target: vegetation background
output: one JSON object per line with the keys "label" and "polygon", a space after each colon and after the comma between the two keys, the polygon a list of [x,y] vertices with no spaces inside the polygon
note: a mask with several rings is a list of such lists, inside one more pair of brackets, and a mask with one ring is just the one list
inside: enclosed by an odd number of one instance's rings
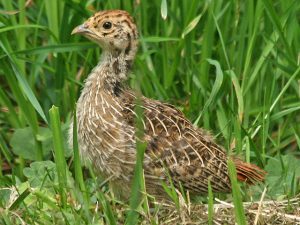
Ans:
{"label": "vegetation background", "polygon": [[[96,45],[81,37],[71,35],[71,30],[100,9],[123,9],[129,11],[137,22],[141,36],[140,49],[129,82],[132,88],[138,87],[145,96],[171,103],[182,110],[195,125],[210,130],[230,154],[236,154],[246,161],[257,164],[268,172],[264,185],[253,187],[242,187],[241,198],[246,201],[259,198],[264,187],[268,186],[265,199],[287,199],[296,196],[300,191],[300,41],[300,5],[298,0],[258,0],[254,1],[222,0],[155,0],[151,1],[139,0],[80,1],[76,0],[0,0],[0,166],[0,223],[7,224],[115,224],[126,217],[127,213],[119,215],[118,208],[127,204],[117,200],[98,176],[89,168],[82,174],[77,150],[68,150],[66,132],[72,116],[74,106],[86,77],[98,61],[101,51]],[[232,201],[232,195],[220,195],[221,199]],[[142,215],[146,214],[145,207],[136,211]],[[135,220],[127,219],[128,225],[138,221],[135,215]],[[197,200],[206,202],[206,197]]]}

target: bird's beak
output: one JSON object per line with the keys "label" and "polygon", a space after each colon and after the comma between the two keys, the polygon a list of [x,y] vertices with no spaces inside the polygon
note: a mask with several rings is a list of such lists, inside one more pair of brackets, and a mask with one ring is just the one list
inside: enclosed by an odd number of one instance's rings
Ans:
{"label": "bird's beak", "polygon": [[76,34],[80,34],[89,33],[90,31],[85,24],[81,24],[83,25],[80,25],[74,28],[71,34],[71,35]]}

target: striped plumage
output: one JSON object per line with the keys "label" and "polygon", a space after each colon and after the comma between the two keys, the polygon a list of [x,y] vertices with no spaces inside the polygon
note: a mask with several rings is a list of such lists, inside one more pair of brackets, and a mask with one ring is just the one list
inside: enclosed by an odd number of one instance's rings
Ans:
{"label": "striped plumage", "polygon": [[[123,82],[126,78],[133,62],[138,46],[138,32],[132,18],[127,12],[119,10],[100,11],[90,18],[82,25],[75,28],[72,33],[79,33],[99,44],[103,51],[102,58],[97,66],[93,70],[88,77],[77,104],[78,136],[79,147],[82,157],[93,164],[96,170],[108,178],[126,194],[130,193],[130,183],[133,175],[136,156],[135,115],[136,94],[128,88],[124,87]],[[220,146],[216,144],[208,132],[193,126],[180,111],[171,105],[141,96],[140,100],[143,110],[144,140],[147,144],[144,160],[144,166],[146,189],[148,193],[162,199],[166,196],[160,181],[168,183],[167,170],[170,175],[175,186],[181,185],[192,193],[206,193],[209,179],[215,192],[227,192],[231,190],[227,166],[228,157]],[[233,157],[237,168],[238,178],[243,181],[262,181],[264,176],[264,171],[253,165],[245,163]],[[72,134],[72,127],[69,133]]]}

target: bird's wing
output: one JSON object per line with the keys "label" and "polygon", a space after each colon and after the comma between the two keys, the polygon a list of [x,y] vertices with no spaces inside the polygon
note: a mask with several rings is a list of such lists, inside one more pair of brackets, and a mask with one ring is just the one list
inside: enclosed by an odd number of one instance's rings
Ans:
{"label": "bird's wing", "polygon": [[[191,122],[187,120],[182,112],[173,106],[162,102],[142,97],[139,106],[143,108],[144,140],[148,143],[145,154],[152,159],[148,165],[148,172],[150,176],[155,175],[159,177],[167,177],[165,173],[169,173],[175,186],[179,187],[180,183],[184,187],[192,192],[201,193],[207,192],[207,188],[208,180],[210,180],[212,187],[214,191],[225,192],[230,191],[230,183],[227,171],[227,157],[222,148],[215,144],[213,138],[206,132],[193,126]],[[127,109],[123,113],[129,125],[134,126],[134,107],[136,107],[137,101],[131,93],[127,98]],[[131,97],[131,101],[128,101]]]}

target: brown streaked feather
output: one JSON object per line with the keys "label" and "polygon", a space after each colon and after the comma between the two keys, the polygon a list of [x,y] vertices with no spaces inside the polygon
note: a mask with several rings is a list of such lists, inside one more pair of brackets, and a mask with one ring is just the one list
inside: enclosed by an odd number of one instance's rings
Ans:
{"label": "brown streaked feather", "polygon": [[[156,164],[155,167],[166,167],[172,175],[175,185],[179,185],[179,182],[190,191],[196,193],[206,193],[207,189],[208,179],[210,179],[214,191],[219,192],[227,192],[231,191],[230,183],[227,166],[227,157],[223,149],[215,143],[211,136],[199,129],[193,127],[191,123],[183,117],[183,113],[170,104],[166,104],[150,99],[142,98],[143,102],[144,114],[146,127],[145,134],[145,139],[149,143],[145,153],[163,162],[163,164]],[[252,184],[259,181],[263,181],[264,171],[258,167],[251,164],[245,163],[240,160],[234,159],[238,173],[238,179]],[[134,94],[131,92],[125,92],[127,103],[133,111],[135,106],[133,102],[129,103],[128,99],[134,100]],[[133,114],[129,115],[127,113],[124,117],[131,120],[130,124],[132,125],[134,119]]]}

